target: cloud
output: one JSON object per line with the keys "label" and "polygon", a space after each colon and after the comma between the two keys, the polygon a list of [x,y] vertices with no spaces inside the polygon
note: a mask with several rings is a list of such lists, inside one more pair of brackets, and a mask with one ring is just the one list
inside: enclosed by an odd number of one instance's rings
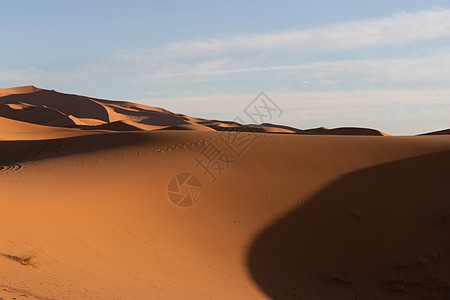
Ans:
{"label": "cloud", "polygon": [[286,89],[294,90],[301,86],[318,89],[325,88],[335,88],[352,89],[365,87],[370,88],[383,88],[395,86],[411,88],[450,85],[450,54],[439,54],[428,56],[420,56],[404,58],[352,59],[345,59],[330,61],[319,61],[295,65],[274,65],[254,67],[240,67],[234,68],[227,65],[228,60],[221,60],[206,62],[188,67],[179,65],[173,68],[147,73],[140,73],[138,80],[142,82],[151,82],[192,83],[205,81],[222,85],[227,81],[237,80],[241,81],[246,78],[251,78],[252,82],[259,82],[261,87],[270,87],[278,85]]}
{"label": "cloud", "polygon": [[157,48],[122,51],[117,53],[117,57],[127,62],[150,63],[156,63],[167,60],[177,60],[187,58],[223,57],[259,53],[292,53],[299,54],[317,51],[329,52],[339,50],[345,50],[363,47],[375,47],[391,45],[401,45],[407,43],[450,37],[450,9],[439,8],[415,12],[400,12],[388,17],[358,21],[301,30],[266,34],[242,35],[219,39],[210,39],[175,42],[163,45]]}
{"label": "cloud", "polygon": [[[295,85],[311,88],[356,88],[354,86],[378,84],[385,85],[415,83],[420,82],[428,84],[448,84],[450,80],[450,57],[449,52],[450,42],[444,43],[450,36],[450,9],[437,8],[414,12],[399,12],[388,17],[351,22],[293,31],[263,34],[241,35],[220,39],[206,39],[175,42],[148,49],[132,49],[113,52],[101,61],[50,72],[44,69],[0,69],[0,83],[29,82],[43,81],[45,82],[74,81],[92,84],[96,82],[125,82],[132,86],[183,86],[206,83],[219,88],[228,88],[222,83],[251,78],[253,83],[261,80],[261,86],[267,86],[269,75],[272,86],[276,84],[288,89],[295,89]],[[380,47],[398,45],[408,48],[401,52],[402,58],[389,56],[390,51],[381,52]],[[423,48],[412,43],[429,43],[425,54]],[[355,51],[359,54],[364,52],[369,53],[363,58],[356,59]],[[341,50],[339,54],[316,56],[317,53],[333,53]],[[437,40],[442,42],[433,44]]]}
{"label": "cloud", "polygon": [[16,69],[0,68],[0,84],[7,86],[12,83],[23,83],[28,84],[36,81],[40,76],[43,72],[41,70],[30,67],[26,67],[24,68]]}
{"label": "cloud", "polygon": [[[304,129],[323,126],[328,127],[355,126],[375,128],[391,134],[415,134],[442,129],[449,127],[448,120],[450,113],[450,89],[422,90],[375,90],[327,91],[311,91],[282,93],[277,92],[267,94],[284,111],[283,115],[268,122],[293,126]],[[243,111],[247,104],[253,100],[256,94],[237,95],[229,94],[212,94],[205,96],[175,97],[163,98],[142,99],[138,100],[149,105],[160,106],[173,111],[179,112],[193,116],[213,119],[232,120],[238,117],[247,122],[251,122]]]}
{"label": "cloud", "polygon": [[[129,49],[112,53],[102,60],[59,70],[51,70],[28,67],[20,69],[0,68],[0,86],[7,86],[30,84],[103,98],[128,99],[166,108],[178,112],[201,117],[233,120],[237,116],[243,118],[242,109],[261,90],[266,91],[286,112],[281,119],[273,122],[287,124],[301,128],[349,126],[373,127],[394,134],[406,133],[410,134],[447,128],[450,115],[450,50],[450,9],[435,8],[430,10],[414,12],[401,12],[387,17],[325,26],[286,32],[235,36],[221,39],[207,39],[175,42],[148,49]],[[152,95],[150,100],[144,95]]]}
{"label": "cloud", "polygon": [[[119,67],[130,75],[137,84],[157,83],[214,82],[215,78],[227,78],[234,75],[257,74],[270,72],[284,78],[292,76],[303,77],[300,81],[309,81],[311,77],[316,78],[317,87],[324,86],[325,82],[336,82],[325,86],[340,86],[332,76],[354,74],[360,79],[360,74],[372,82],[385,81],[390,78],[397,82],[404,82],[424,78],[430,81],[445,76],[438,74],[439,64],[434,59],[439,56],[447,65],[450,30],[450,9],[437,8],[414,12],[400,12],[387,17],[338,24],[286,32],[233,36],[226,38],[179,41],[148,49],[132,49],[115,52],[104,63],[112,68]],[[397,57],[392,57],[393,52],[398,53]],[[429,57],[430,65],[425,57]]]}

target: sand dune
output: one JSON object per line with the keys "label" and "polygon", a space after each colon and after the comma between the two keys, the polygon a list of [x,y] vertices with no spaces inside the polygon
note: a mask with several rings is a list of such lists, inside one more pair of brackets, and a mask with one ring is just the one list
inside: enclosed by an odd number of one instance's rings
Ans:
{"label": "sand dune", "polygon": [[43,90],[34,86],[23,86],[21,87],[10,88],[4,89],[0,88],[0,97],[9,95],[14,94],[24,94],[36,92],[41,90]]}
{"label": "sand dune", "polygon": [[0,140],[39,140],[46,139],[63,138],[82,135],[98,133],[103,132],[100,130],[89,132],[81,131],[78,129],[64,128],[41,125],[34,124],[15,120],[2,117],[0,117]]}
{"label": "sand dune", "polygon": [[[0,299],[328,299],[450,299],[450,210],[448,198],[450,153],[450,139],[441,135],[400,137],[386,136],[375,130],[351,128],[302,130],[274,124],[244,126],[231,122],[194,118],[138,104],[102,100],[47,91],[25,88],[5,93],[0,102],[5,107],[0,119]],[[216,163],[203,168],[214,149],[219,150]]]}
{"label": "sand dune", "polygon": [[33,86],[0,90],[0,112],[0,116],[29,123],[59,127],[66,127],[90,130],[103,129],[117,131],[148,130],[184,130],[225,131],[229,130],[268,133],[285,133],[327,135],[387,135],[379,131],[371,129],[346,127],[330,129],[324,127],[313,129],[302,130],[287,126],[265,123],[260,125],[254,124],[245,125],[234,122],[202,119],[174,113],[161,108],[147,106],[124,101],[116,101],[104,100],[40,89]]}
{"label": "sand dune", "polygon": [[442,130],[428,133],[420,134],[423,135],[450,135],[450,129],[444,129],[446,130]]}
{"label": "sand dune", "polygon": [[107,129],[116,131],[143,130],[160,129],[164,127],[189,125],[196,129],[200,129],[206,126],[197,123],[205,120],[172,113],[163,109],[121,101],[112,101],[96,99],[82,96],[65,94],[53,91],[38,89],[32,88],[19,89],[5,90],[5,96],[0,98],[0,116],[35,124],[63,127],[86,129],[90,126]]}

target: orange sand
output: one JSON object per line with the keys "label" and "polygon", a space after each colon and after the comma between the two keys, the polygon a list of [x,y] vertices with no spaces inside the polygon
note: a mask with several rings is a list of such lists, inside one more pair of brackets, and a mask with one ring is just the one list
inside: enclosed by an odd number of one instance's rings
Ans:
{"label": "orange sand", "polygon": [[[228,153],[219,128],[249,129],[238,124],[194,118],[139,104],[101,100],[27,87],[0,90],[0,299],[332,299],[450,299],[450,205],[448,193],[450,185],[450,138],[445,135],[399,137],[385,136],[376,130],[352,128],[300,130],[271,124],[253,127],[264,133],[240,132],[236,136],[245,140],[258,138],[213,181],[194,160],[209,143]],[[201,183],[201,196],[193,206],[182,208],[173,204],[168,197],[168,184],[174,176],[181,173],[193,174]],[[186,186],[179,193],[189,192]]]}

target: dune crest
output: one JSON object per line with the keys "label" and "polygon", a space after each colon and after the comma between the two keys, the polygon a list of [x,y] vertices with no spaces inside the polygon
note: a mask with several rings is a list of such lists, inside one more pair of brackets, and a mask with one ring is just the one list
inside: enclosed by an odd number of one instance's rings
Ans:
{"label": "dune crest", "polygon": [[419,135],[450,135],[450,129],[446,129],[438,131],[437,131],[421,134]]}
{"label": "dune crest", "polygon": [[9,95],[14,94],[24,94],[31,93],[43,90],[32,85],[28,85],[30,86],[25,86],[9,88],[4,89],[0,88],[0,97]]}
{"label": "dune crest", "polygon": [[79,128],[81,134],[86,130],[132,131],[137,130],[186,130],[217,131],[228,131],[293,134],[328,135],[359,135],[364,136],[368,135],[379,136],[387,134],[372,129],[347,127],[330,129],[324,127],[304,130],[287,126],[267,123],[259,124],[240,124],[236,122],[202,119],[171,112],[162,108],[148,106],[125,101],[119,101],[105,100],[76,95],[66,94],[55,91],[40,89],[33,86],[5,89],[0,89],[0,116],[28,123],[58,127]]}
{"label": "dune crest", "polygon": [[448,198],[450,151],[450,139],[444,135],[388,137],[376,130],[354,127],[302,129],[268,123],[244,125],[235,122],[194,118],[162,109],[123,101],[103,100],[28,87],[1,92],[0,105],[0,299],[158,299],[165,300],[256,299],[331,299],[336,300],[359,299],[450,299],[450,210]]}

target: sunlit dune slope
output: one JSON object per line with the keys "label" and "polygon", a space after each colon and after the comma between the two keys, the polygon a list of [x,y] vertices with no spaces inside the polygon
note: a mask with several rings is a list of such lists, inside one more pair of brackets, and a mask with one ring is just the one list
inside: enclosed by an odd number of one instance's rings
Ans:
{"label": "sunlit dune slope", "polygon": [[145,130],[192,130],[215,131],[248,131],[266,133],[285,133],[327,135],[387,135],[381,132],[372,129],[347,127],[328,129],[324,127],[313,129],[302,130],[287,126],[267,123],[246,125],[228,121],[209,120],[173,113],[164,109],[123,101],[104,100],[40,89],[33,86],[22,87],[0,90],[0,116],[28,123],[58,127],[78,128],[84,130],[103,130],[122,131]]}
{"label": "sunlit dune slope", "polygon": [[[114,102],[23,87],[0,98],[0,299],[186,299],[190,300],[217,299],[359,299],[450,299],[450,204],[448,195],[450,155],[450,139],[444,135],[393,137],[368,129],[312,129],[314,135],[286,126],[269,124],[245,126],[232,122],[191,118],[164,110],[126,102]],[[223,131],[231,127],[239,130]]]}

